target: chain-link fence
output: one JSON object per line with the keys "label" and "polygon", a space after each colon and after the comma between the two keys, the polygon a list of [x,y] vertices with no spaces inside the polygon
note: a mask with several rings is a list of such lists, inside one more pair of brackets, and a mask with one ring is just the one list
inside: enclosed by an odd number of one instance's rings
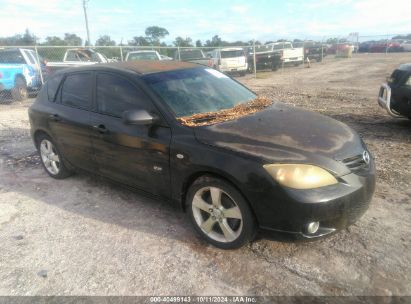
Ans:
{"label": "chain-link fence", "polygon": [[301,40],[269,42],[264,44],[256,43],[248,45],[217,47],[168,47],[146,46],[96,46],[92,47],[72,46],[10,46],[0,47],[0,100],[6,101],[21,100],[36,94],[51,73],[61,69],[85,65],[111,62],[143,60],[174,60],[195,62],[221,71],[225,73],[242,76],[248,73],[257,78],[259,73],[264,73],[278,70],[282,71],[288,67],[309,67],[314,63],[326,64],[330,60],[337,58],[349,58],[359,53],[386,53],[406,51],[411,51],[411,42],[404,39],[393,39],[393,35],[359,36],[355,32],[346,37],[323,37],[321,41]]}

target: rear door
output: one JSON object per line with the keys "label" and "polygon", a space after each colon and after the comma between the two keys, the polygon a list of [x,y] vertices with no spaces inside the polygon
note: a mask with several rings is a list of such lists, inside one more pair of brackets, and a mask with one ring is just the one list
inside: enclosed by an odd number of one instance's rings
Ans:
{"label": "rear door", "polygon": [[140,88],[123,76],[112,72],[98,72],[96,76],[96,103],[97,111],[92,114],[91,120],[95,129],[92,135],[92,141],[100,173],[122,183],[165,197],[170,197],[169,147],[171,138],[171,130],[163,123],[153,126],[123,124],[122,116],[123,112],[129,110],[139,110],[143,109],[151,113],[159,114],[151,101]]}
{"label": "rear door", "polygon": [[90,121],[90,111],[92,107],[92,102],[93,72],[79,72],[67,74],[61,86],[58,94],[56,103],[49,115],[49,125],[52,135],[65,158],[74,166],[87,170],[96,170],[96,166],[93,153],[90,137],[91,130]]}

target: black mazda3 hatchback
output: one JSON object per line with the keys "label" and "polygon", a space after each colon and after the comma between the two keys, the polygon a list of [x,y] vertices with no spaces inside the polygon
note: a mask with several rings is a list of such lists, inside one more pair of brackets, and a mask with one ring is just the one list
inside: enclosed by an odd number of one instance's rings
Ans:
{"label": "black mazda3 hatchback", "polygon": [[173,203],[187,212],[196,231],[211,244],[224,249],[240,247],[253,239],[258,231],[271,234],[284,233],[298,239],[313,239],[328,235],[355,222],[367,209],[375,188],[375,171],[373,159],[357,133],[344,124],[322,115],[286,105],[257,95],[231,78],[213,69],[189,63],[168,61],[148,62],[132,62],[104,64],[63,70],[52,75],[42,89],[29,111],[32,136],[46,171],[51,177],[61,179],[80,169],[100,175]]}

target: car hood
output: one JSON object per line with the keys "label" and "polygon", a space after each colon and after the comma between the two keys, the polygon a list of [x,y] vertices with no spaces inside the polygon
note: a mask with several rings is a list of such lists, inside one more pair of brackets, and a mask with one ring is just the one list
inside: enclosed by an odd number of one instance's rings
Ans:
{"label": "car hood", "polygon": [[280,102],[274,102],[271,106],[260,112],[242,117],[235,120],[194,128],[196,139],[203,143],[256,157],[264,162],[283,163],[312,163],[329,169],[340,175],[347,174],[351,171],[339,161],[363,153],[364,147],[360,138],[356,132],[343,123],[317,113],[285,105]]}

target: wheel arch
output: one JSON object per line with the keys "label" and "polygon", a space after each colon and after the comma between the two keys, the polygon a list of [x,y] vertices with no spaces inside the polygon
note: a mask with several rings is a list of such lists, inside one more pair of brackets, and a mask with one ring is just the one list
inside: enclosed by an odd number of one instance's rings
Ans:
{"label": "wheel arch", "polygon": [[53,137],[46,131],[42,129],[38,129],[33,132],[33,140],[37,149],[38,145],[38,140],[39,136],[43,134],[51,138]]}
{"label": "wheel arch", "polygon": [[15,74],[14,78],[15,84],[18,78],[19,80],[19,78],[23,80],[26,86],[27,86],[27,82],[25,76],[23,74],[19,73]]}
{"label": "wheel arch", "polygon": [[201,170],[193,173],[186,178],[183,183],[180,202],[182,210],[186,213],[186,198],[188,191],[190,187],[195,181],[201,177],[205,176],[209,176],[221,179],[229,183],[242,195],[244,199],[248,204],[255,220],[258,225],[258,219],[250,202],[247,197],[241,189],[238,182],[234,178],[223,173],[215,170],[209,169]]}

